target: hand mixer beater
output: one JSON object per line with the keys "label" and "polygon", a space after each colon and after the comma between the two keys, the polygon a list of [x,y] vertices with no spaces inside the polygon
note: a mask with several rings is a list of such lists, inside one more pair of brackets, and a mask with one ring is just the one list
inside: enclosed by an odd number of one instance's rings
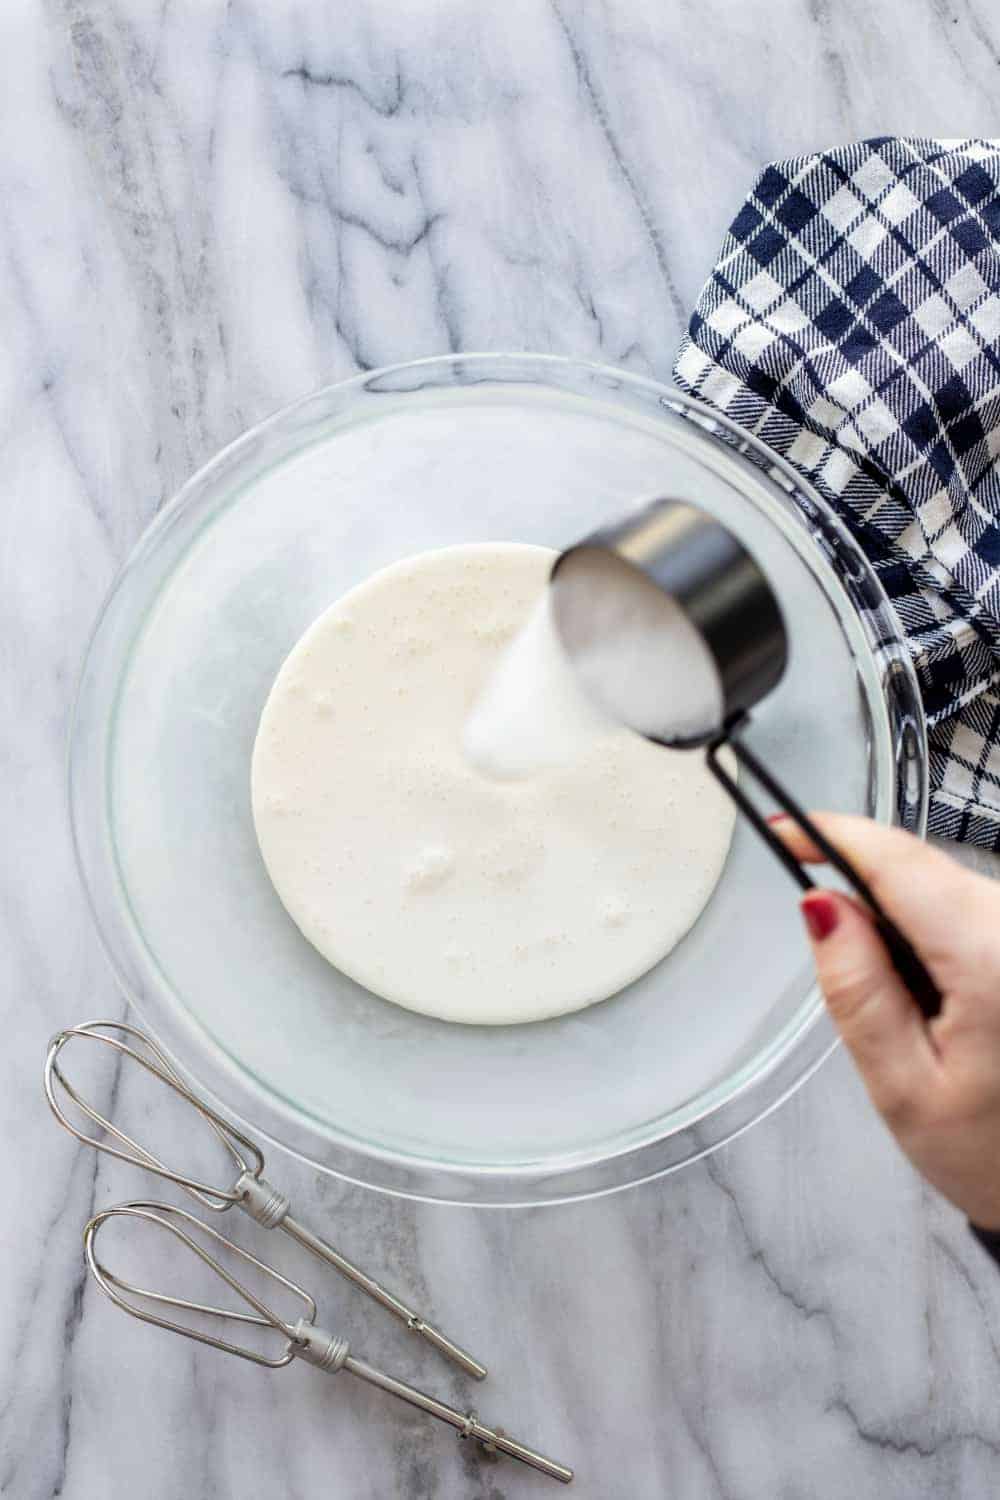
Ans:
{"label": "hand mixer beater", "polygon": [[[506,1454],[566,1484],[573,1471],[480,1421],[475,1412],[464,1412],[374,1367],[350,1352],[349,1342],[315,1325],[316,1304],[310,1293],[187,1211],[144,1199],[113,1207],[95,1214],[83,1231],[87,1264],[98,1286],[120,1309],[141,1320],[269,1368],[283,1368],[297,1357],[331,1373],[344,1370],[455,1428],[461,1438],[475,1438],[488,1452]],[[342,1274],[468,1374],[480,1380],[488,1374],[484,1365],[291,1215],[290,1200],[264,1177],[264,1156],[255,1142],[191,1091],[149,1037],[126,1022],[98,1021],[62,1030],[50,1041],[43,1079],[47,1100],[58,1122],[80,1142],[178,1185],[207,1209],[221,1213],[237,1206],[266,1230],[278,1228]],[[59,1066],[60,1054],[73,1038],[99,1043],[113,1050],[121,1061],[130,1059],[174,1092],[206,1121],[230,1157],[238,1175],[230,1187],[219,1187],[173,1169],[89,1104]],[[174,1239],[221,1279],[251,1310],[235,1311],[141,1287],[112,1273],[97,1257],[96,1239],[103,1226],[114,1220],[143,1223]],[[161,1315],[164,1308],[184,1310],[213,1320],[276,1331],[286,1342],[281,1352],[273,1357]],[[239,1261],[301,1302],[306,1312],[293,1322],[282,1317],[225,1267],[211,1247]],[[118,1144],[88,1133],[70,1117],[68,1106]]]}

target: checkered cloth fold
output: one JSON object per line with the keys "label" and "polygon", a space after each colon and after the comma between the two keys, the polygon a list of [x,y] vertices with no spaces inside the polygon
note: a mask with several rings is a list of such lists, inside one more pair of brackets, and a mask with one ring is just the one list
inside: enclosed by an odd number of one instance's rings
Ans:
{"label": "checkered cloth fold", "polygon": [[932,832],[1000,850],[1000,358],[1000,141],[880,138],[771,165],[762,172],[726,236],[714,273],[703,291],[675,365],[677,383],[754,434],[807,477],[854,532],[877,572],[908,635],[930,725]]}

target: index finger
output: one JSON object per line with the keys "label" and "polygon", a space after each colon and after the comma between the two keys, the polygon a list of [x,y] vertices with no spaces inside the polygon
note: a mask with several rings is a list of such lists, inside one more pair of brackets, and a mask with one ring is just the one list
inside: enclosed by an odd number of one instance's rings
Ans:
{"label": "index finger", "polygon": [[[823,812],[809,814],[821,833],[855,866],[887,913],[932,966],[953,954],[963,925],[979,921],[978,888],[981,878],[967,871],[942,851],[928,845],[913,834],[853,815]],[[824,863],[824,855],[792,820],[784,815],[772,821],[771,827],[795,856],[807,864]]]}

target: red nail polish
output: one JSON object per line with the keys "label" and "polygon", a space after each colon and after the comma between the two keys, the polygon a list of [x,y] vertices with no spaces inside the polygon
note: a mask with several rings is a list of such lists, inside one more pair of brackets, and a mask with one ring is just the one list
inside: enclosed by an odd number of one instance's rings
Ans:
{"label": "red nail polish", "polygon": [[767,824],[774,825],[786,820],[788,816],[784,811],[778,811],[771,814],[766,818]]}
{"label": "red nail polish", "polygon": [[810,935],[816,942],[825,939],[835,930],[839,920],[839,912],[835,899],[826,891],[813,891],[802,899],[801,908]]}

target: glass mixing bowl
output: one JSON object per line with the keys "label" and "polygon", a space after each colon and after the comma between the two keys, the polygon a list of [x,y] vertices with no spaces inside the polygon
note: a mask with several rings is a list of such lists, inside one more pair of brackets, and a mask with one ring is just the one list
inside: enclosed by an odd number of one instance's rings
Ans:
{"label": "glass mixing bowl", "polygon": [[616,370],[541,356],[440,357],[365,375],[302,400],[240,438],[194,477],[148,530],[108,597],[86,656],[71,742],[71,810],[80,870],[104,945],[126,994],[183,1071],[223,1109],[324,1170],[405,1195],[484,1204],[538,1203],[603,1192],[677,1168],[726,1141],[778,1104],[816,1068],[834,1041],[819,999],[789,876],[741,819],[719,888],[695,928],[655,969],[617,996],[570,1017],[511,1028],[469,1027],[423,1018],[375,997],[328,965],[303,938],[281,907],[259,857],[251,817],[248,767],[259,714],[281,661],[307,625],[332,601],[371,572],[411,552],[458,542],[511,540],[563,547],[641,498],[664,493],[703,505],[741,537],[769,573],[790,625],[791,655],[785,679],[756,712],[747,738],[804,804],[849,810],[924,831],[926,744],[917,687],[897,622],[865,559],[822,501],[765,448],[678,393]]}

